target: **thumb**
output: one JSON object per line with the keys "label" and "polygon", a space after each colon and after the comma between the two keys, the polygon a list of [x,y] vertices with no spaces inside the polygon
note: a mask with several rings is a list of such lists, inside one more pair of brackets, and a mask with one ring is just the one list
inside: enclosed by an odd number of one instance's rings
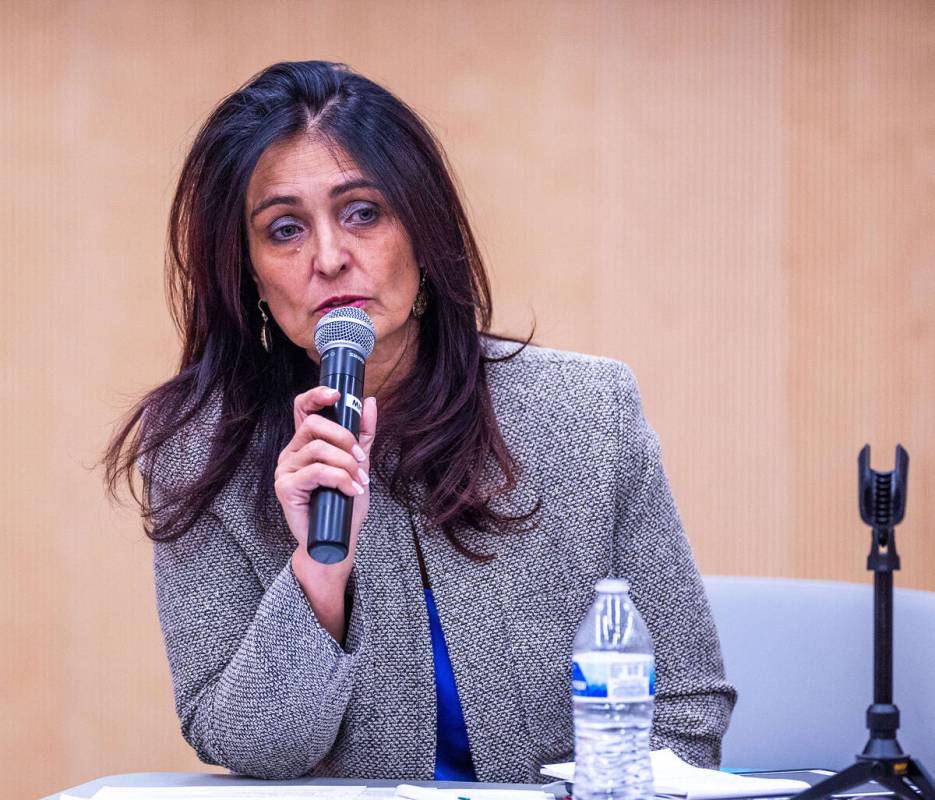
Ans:
{"label": "thumb", "polygon": [[369,397],[365,399],[362,413],[358,440],[361,447],[369,459],[371,448],[375,437],[377,418],[377,405],[375,397]]}

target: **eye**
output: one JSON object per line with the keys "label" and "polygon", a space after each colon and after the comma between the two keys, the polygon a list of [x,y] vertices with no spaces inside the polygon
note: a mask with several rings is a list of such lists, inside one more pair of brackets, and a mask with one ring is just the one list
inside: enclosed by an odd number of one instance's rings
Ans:
{"label": "eye", "polygon": [[361,226],[365,226],[370,225],[377,221],[380,215],[380,209],[375,205],[370,203],[359,202],[349,205],[345,211],[344,217],[345,221]]}
{"label": "eye", "polygon": [[301,230],[300,226],[293,222],[286,221],[285,224],[280,225],[270,231],[271,238],[275,241],[287,241],[295,237]]}

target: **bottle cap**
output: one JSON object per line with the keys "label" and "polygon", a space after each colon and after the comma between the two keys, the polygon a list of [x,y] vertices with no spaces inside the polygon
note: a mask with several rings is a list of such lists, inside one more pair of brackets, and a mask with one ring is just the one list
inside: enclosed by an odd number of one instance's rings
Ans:
{"label": "bottle cap", "polygon": [[624,593],[628,592],[630,587],[628,582],[624,579],[606,578],[599,581],[595,587],[597,592],[602,593]]}

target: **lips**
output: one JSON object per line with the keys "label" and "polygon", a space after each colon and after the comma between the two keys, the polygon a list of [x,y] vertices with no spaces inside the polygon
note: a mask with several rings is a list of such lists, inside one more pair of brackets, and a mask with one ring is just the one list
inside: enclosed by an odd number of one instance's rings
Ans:
{"label": "lips", "polygon": [[369,298],[355,295],[346,295],[344,296],[337,296],[329,298],[315,309],[315,313],[320,313],[325,314],[337,308],[351,306],[359,308],[363,306]]}

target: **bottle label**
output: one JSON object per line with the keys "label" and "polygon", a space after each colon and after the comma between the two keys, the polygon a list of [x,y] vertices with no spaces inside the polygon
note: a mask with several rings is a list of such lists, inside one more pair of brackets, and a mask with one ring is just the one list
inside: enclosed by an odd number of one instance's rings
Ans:
{"label": "bottle label", "polygon": [[573,661],[572,678],[572,694],[574,699],[592,702],[647,702],[653,699],[655,692],[655,663],[652,655],[604,651],[596,651],[575,654]]}

